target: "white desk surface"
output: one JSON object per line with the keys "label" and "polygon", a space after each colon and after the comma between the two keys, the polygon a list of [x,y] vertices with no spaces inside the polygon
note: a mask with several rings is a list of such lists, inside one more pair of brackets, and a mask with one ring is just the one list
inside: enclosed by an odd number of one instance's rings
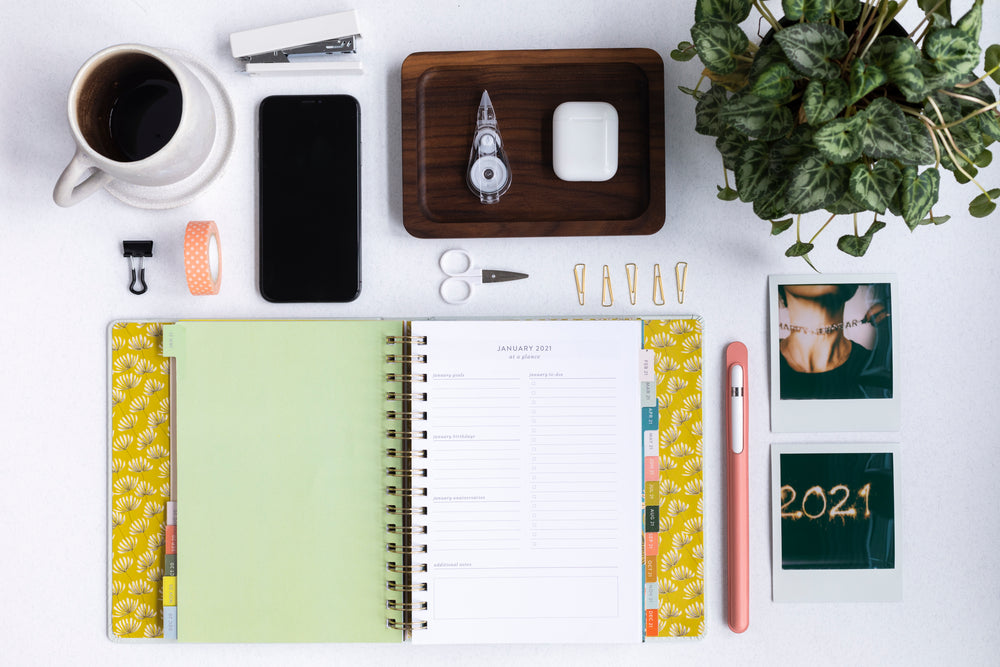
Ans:
{"label": "white desk surface", "polygon": [[[522,0],[329,3],[309,0],[294,3],[116,0],[94,3],[57,0],[45,3],[8,3],[0,27],[0,367],[0,639],[6,664],[455,664],[490,663],[547,664],[785,664],[995,664],[1000,646],[1000,590],[996,412],[1000,325],[998,311],[1000,213],[982,221],[967,216],[970,187],[959,193],[947,174],[940,209],[953,217],[942,227],[911,232],[894,218],[861,260],[831,249],[850,222],[824,232],[813,262],[825,272],[896,272],[900,281],[893,314],[903,333],[896,347],[897,372],[903,388],[902,428],[898,434],[778,436],[768,430],[767,275],[809,271],[802,261],[783,257],[793,232],[774,238],[746,205],[714,198],[723,173],[712,139],[694,133],[694,102],[676,89],[696,82],[700,66],[671,62],[668,51],[688,35],[695,2]],[[707,637],[699,641],[623,646],[466,646],[427,648],[357,645],[115,645],[106,638],[106,325],[114,318],[238,317],[281,318],[633,315],[696,312],[704,317],[707,564]],[[401,213],[400,66],[415,51],[577,47],[652,47],[665,58],[668,220],[652,237],[418,240],[403,230]],[[216,70],[234,101],[238,126],[235,150],[224,176],[196,202],[170,211],[136,210],[102,192],[72,209],[60,209],[50,199],[54,182],[73,152],[65,111],[68,86],[81,62],[106,45],[135,42],[186,50]],[[268,94],[351,93],[361,102],[363,137],[363,293],[346,305],[270,305],[258,295],[255,273],[255,124],[257,103]],[[776,604],[770,601],[769,443],[801,440],[897,440],[901,443],[898,557],[903,570],[903,604]],[[751,370],[751,624],[745,636],[732,635],[725,623],[721,373],[725,344],[739,338],[749,345]],[[253,78],[238,72],[228,50],[229,32],[352,8],[360,11],[365,72],[362,76]],[[448,306],[439,299],[437,258],[445,248],[463,246],[489,265],[528,272],[530,280],[484,289],[465,306]],[[216,219],[224,248],[222,293],[214,297],[191,297],[184,286],[181,250],[184,225],[192,219]],[[148,294],[131,296],[120,244],[124,238],[152,238],[157,245],[147,266]],[[653,263],[661,263],[672,295],[674,263],[690,262],[687,302],[654,309],[648,295]],[[625,299],[623,264],[636,262],[643,282],[636,307]],[[598,277],[605,262],[614,269],[616,305],[601,309]],[[586,307],[577,306],[571,268],[585,261],[590,279]],[[1000,41],[1000,13],[987,9],[983,42]],[[1000,186],[1000,167],[994,162],[981,179],[990,187]],[[810,230],[823,221],[809,215]]]}

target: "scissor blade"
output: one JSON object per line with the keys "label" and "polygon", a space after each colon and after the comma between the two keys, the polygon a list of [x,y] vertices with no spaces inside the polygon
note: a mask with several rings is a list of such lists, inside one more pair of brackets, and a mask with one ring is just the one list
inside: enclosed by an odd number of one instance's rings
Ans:
{"label": "scissor blade", "polygon": [[482,271],[482,283],[488,283],[503,282],[529,278],[528,274],[516,272],[498,270],[484,269]]}

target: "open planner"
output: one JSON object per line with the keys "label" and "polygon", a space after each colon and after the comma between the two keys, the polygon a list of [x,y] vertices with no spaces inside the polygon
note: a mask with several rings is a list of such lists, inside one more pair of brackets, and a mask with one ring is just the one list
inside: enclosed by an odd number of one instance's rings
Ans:
{"label": "open planner", "polygon": [[192,642],[399,642],[427,643],[636,642],[655,637],[700,636],[704,631],[700,319],[653,320],[259,321],[184,321],[172,323],[116,323],[110,328],[109,489],[109,636],[114,640],[164,638]]}

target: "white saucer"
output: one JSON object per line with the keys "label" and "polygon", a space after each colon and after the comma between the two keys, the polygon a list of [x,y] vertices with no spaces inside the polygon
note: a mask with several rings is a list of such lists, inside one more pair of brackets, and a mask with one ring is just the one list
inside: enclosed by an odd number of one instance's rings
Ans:
{"label": "white saucer", "polygon": [[233,150],[235,135],[235,118],[231,101],[220,80],[207,66],[186,53],[170,49],[162,49],[181,61],[199,78],[207,90],[215,112],[216,132],[212,150],[204,162],[195,173],[176,183],[163,186],[138,185],[115,180],[110,181],[104,188],[112,195],[121,201],[135,207],[147,209],[162,209],[178,207],[191,201],[220,176]]}

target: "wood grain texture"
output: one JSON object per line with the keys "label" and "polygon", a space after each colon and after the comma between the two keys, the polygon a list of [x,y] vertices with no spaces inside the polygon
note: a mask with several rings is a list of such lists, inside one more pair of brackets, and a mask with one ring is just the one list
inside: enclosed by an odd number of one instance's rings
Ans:
{"label": "wood grain texture", "polygon": [[[414,236],[428,238],[620,235],[651,234],[659,230],[665,220],[664,93],[663,61],[657,53],[648,49],[576,49],[556,50],[442,52],[414,53],[402,65],[402,163],[404,227]],[[570,182],[559,180],[552,168],[552,116],[557,105],[570,101],[603,101],[614,105],[619,115],[619,166],[614,178],[604,182]],[[484,205],[468,188],[465,179],[479,98],[487,89],[496,112],[499,129],[511,167],[511,188],[496,204]]]}

